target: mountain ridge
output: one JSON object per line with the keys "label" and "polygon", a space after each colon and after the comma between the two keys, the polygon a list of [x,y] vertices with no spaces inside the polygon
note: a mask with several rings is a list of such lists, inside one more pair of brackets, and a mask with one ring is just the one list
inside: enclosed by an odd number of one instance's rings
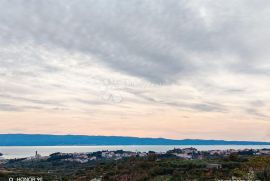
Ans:
{"label": "mountain ridge", "polygon": [[145,138],[141,137],[121,136],[101,136],[79,135],[65,135],[43,134],[0,134],[0,146],[91,146],[114,145],[270,145],[270,142],[260,141],[237,141],[215,140],[193,139],[179,139],[181,140],[162,138]]}

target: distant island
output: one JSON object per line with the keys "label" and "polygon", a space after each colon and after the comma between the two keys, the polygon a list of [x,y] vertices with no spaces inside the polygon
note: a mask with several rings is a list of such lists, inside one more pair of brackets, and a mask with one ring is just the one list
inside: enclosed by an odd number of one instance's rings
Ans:
{"label": "distant island", "polygon": [[0,146],[63,146],[96,145],[270,145],[270,142],[245,141],[236,141],[214,140],[188,139],[179,140],[160,138],[143,138],[135,137],[113,136],[97,136],[75,135],[60,135],[38,134],[0,134]]}

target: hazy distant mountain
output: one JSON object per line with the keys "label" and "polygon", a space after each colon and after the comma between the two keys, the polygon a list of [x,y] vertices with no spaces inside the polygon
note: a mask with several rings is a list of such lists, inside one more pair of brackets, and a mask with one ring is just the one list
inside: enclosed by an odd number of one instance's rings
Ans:
{"label": "hazy distant mountain", "polygon": [[28,134],[0,134],[0,146],[42,146],[77,145],[270,145],[270,142],[265,142],[243,141],[235,141],[213,140],[187,139],[181,140],[176,140],[160,138],[144,138],[132,137],[110,136],[94,136],[72,135],[50,135]]}

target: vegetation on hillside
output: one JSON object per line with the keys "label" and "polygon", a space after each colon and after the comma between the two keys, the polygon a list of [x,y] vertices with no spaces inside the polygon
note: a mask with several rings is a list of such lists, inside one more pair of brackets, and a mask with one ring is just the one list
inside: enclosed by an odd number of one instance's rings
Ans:
{"label": "vegetation on hillside", "polygon": [[[4,180],[11,176],[39,176],[48,181],[56,180],[67,181],[84,181],[94,179],[108,181],[191,181],[227,180],[232,178],[236,179],[270,181],[270,156],[247,156],[231,155],[223,158],[219,158],[196,160],[188,160],[177,158],[162,158],[155,154],[151,154],[145,157],[133,157],[120,160],[114,160],[100,161],[84,163],[64,162],[56,158],[52,159],[36,161],[30,161],[14,160],[7,163],[0,168],[0,180]],[[220,164],[221,168],[212,167]]]}

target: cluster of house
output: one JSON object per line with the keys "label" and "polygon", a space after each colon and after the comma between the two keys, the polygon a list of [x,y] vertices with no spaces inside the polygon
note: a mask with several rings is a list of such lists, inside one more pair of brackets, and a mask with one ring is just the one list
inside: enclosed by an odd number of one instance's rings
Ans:
{"label": "cluster of house", "polygon": [[1,155],[0,158],[0,165],[6,163],[6,161]]}
{"label": "cluster of house", "polygon": [[[145,157],[152,154],[162,158],[171,157],[176,157],[188,159],[198,159],[200,154],[200,152],[194,148],[186,148],[184,149],[176,149],[165,152],[152,152],[154,151],[146,152],[135,152],[119,150],[113,151],[103,150],[105,151],[100,151],[89,153],[55,153],[49,156],[50,159],[60,160],[73,162],[86,163],[90,161],[104,160],[108,160],[110,159],[115,160],[119,160],[124,158],[133,157]],[[43,159],[37,156],[36,156],[37,159]]]}
{"label": "cluster of house", "polygon": [[91,161],[110,159],[118,160],[121,159],[129,157],[145,157],[151,154],[154,154],[161,158],[172,157],[176,157],[186,159],[195,159],[214,158],[227,156],[232,154],[245,155],[270,155],[270,149],[247,149],[237,150],[233,149],[223,150],[218,150],[200,151],[195,148],[190,147],[192,148],[184,148],[182,149],[178,148],[164,152],[158,152],[160,153],[152,152],[135,152],[119,150],[115,151],[108,151],[108,150],[89,153],[71,153],[73,154],[67,153],[54,153],[56,154],[50,156],[52,159],[53,157],[58,158],[67,161],[75,162],[84,163]]}
{"label": "cluster of house", "polygon": [[130,157],[145,157],[149,155],[155,155],[160,158],[168,158],[175,157],[185,159],[194,159],[215,158],[227,156],[232,154],[243,155],[270,155],[270,149],[247,149],[237,150],[233,149],[223,150],[218,150],[200,151],[195,148],[184,148],[183,149],[177,148],[170,150],[166,152],[135,152],[119,150],[115,151],[107,151],[109,150],[86,153],[54,153],[49,156],[42,156],[36,152],[34,156],[24,159],[27,160],[57,160],[75,162],[82,163],[86,163],[90,161],[104,160],[109,159],[117,160]]}
{"label": "cluster of house", "polygon": [[219,155],[224,156],[233,154],[242,155],[270,155],[270,149],[245,149],[237,150],[233,149],[230,149],[226,150],[216,150],[206,151],[209,152],[209,155]]}
{"label": "cluster of house", "polygon": [[237,149],[218,150],[199,151],[197,149],[193,148],[186,148],[182,149],[174,149],[167,152],[167,154],[169,153],[181,158],[190,159],[196,159],[211,158],[215,158],[222,157],[235,154],[238,155],[270,155],[270,149],[241,149],[235,150]]}
{"label": "cluster of house", "polygon": [[[90,161],[102,160],[111,159],[117,160],[130,157],[144,157],[148,155],[148,153],[142,152],[134,152],[119,150],[115,151],[101,151],[89,153],[74,153],[72,154],[58,153],[64,157],[63,161],[69,161],[73,162],[86,163]],[[68,158],[65,158],[66,157]]]}
{"label": "cluster of house", "polygon": [[45,160],[50,157],[46,156],[42,156],[39,154],[38,153],[37,151],[36,151],[34,156],[28,157],[27,156],[26,160]]}

